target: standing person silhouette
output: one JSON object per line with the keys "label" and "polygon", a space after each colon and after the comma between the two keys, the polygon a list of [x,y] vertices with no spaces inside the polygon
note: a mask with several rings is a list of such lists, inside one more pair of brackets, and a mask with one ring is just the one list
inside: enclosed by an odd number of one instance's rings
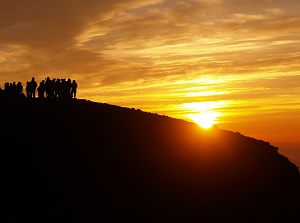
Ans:
{"label": "standing person silhouette", "polygon": [[72,94],[71,90],[72,86],[70,85],[72,85],[71,80],[69,77],[66,82],[66,94],[67,98],[72,98]]}
{"label": "standing person silhouette", "polygon": [[26,89],[25,87],[26,91],[26,97],[29,98],[30,96],[30,86],[29,81],[26,81]]}
{"label": "standing person silhouette", "polygon": [[17,87],[17,93],[18,95],[22,95],[23,91],[23,86],[21,82],[18,82]]}
{"label": "standing person silhouette", "polygon": [[37,86],[37,82],[36,82],[34,77],[32,77],[32,79],[29,83],[29,88],[30,96],[31,98],[35,98],[35,94]]}
{"label": "standing person silhouette", "polygon": [[71,97],[75,99],[76,97],[77,89],[78,85],[76,81],[74,79],[71,84]]}
{"label": "standing person silhouette", "polygon": [[38,97],[41,98],[45,98],[45,93],[44,95],[45,91],[45,80],[42,80],[37,88],[38,93]]}

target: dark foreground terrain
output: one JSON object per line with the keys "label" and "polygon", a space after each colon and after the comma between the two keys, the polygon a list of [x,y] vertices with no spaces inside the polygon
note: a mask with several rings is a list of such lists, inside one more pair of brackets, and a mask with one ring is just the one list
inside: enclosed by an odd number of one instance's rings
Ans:
{"label": "dark foreground terrain", "polygon": [[40,101],[36,99],[24,101],[0,108],[1,122],[0,166],[1,170],[1,222],[300,222],[300,177],[298,168],[269,143],[244,136],[240,134],[215,128],[208,131],[202,129],[195,124],[173,118],[122,107],[80,100]]}

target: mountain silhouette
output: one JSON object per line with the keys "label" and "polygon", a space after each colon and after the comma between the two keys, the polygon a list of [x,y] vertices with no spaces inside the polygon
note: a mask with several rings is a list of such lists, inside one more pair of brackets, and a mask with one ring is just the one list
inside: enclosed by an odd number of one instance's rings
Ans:
{"label": "mountain silhouette", "polygon": [[7,222],[188,222],[299,222],[300,178],[298,167],[278,152],[277,148],[266,142],[215,127],[209,130],[202,129],[194,123],[165,116],[141,111],[142,110],[83,100],[25,100],[1,108],[1,196],[2,210],[1,219]]}

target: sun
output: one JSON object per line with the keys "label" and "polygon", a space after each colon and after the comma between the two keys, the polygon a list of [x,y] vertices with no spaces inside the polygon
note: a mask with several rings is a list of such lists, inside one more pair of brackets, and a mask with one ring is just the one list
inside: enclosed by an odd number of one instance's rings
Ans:
{"label": "sun", "polygon": [[205,101],[203,102],[198,102],[184,103],[182,107],[186,110],[188,114],[186,116],[201,127],[207,129],[211,128],[213,125],[218,123],[218,122],[217,118],[221,116],[223,116],[222,115],[219,110],[222,107],[227,103],[223,101]]}
{"label": "sun", "polygon": [[216,122],[217,113],[210,111],[205,111],[198,114],[194,114],[190,115],[190,116],[196,124],[197,124],[201,127],[207,129],[211,128]]}

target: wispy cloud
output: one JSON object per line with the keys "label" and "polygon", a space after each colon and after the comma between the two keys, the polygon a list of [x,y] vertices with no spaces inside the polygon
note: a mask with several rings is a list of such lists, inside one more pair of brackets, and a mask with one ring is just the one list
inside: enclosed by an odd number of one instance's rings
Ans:
{"label": "wispy cloud", "polygon": [[[182,118],[182,104],[203,101],[229,101],[222,112],[231,111],[231,116],[241,114],[241,108],[250,113],[252,108],[262,106],[261,112],[273,109],[285,111],[298,103],[299,87],[300,53],[300,2],[296,0],[185,0],[108,0],[100,1],[96,0],[10,1],[0,0],[0,82],[19,80],[24,82],[33,76],[39,80],[47,76],[54,77],[69,77],[77,79],[80,90],[77,95],[84,98],[154,111]],[[284,97],[287,104],[273,101]]]}

